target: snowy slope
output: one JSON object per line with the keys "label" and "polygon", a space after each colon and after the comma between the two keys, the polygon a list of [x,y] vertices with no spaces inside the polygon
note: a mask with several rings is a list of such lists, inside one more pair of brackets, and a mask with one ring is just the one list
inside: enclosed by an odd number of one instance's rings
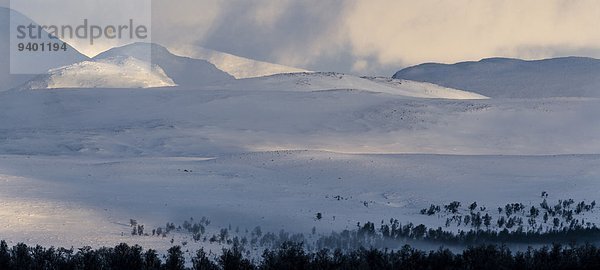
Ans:
{"label": "snowy slope", "polygon": [[[173,244],[188,245],[190,250],[211,244],[192,241],[189,236],[159,237],[131,236],[128,221],[134,218],[149,229],[204,216],[212,221],[209,237],[221,228],[240,227],[240,233],[260,225],[265,232],[289,231],[309,234],[313,226],[320,234],[355,227],[357,222],[397,219],[403,222],[443,227],[443,221],[418,214],[419,210],[433,203],[442,204],[455,200],[480,203],[491,209],[513,202],[536,203],[542,190],[549,192],[554,199],[598,200],[600,168],[600,98],[512,99],[484,99],[470,100],[407,98],[406,91],[422,85],[379,78],[366,79],[336,74],[318,73],[275,76],[237,81],[221,85],[221,89],[179,87],[142,89],[87,89],[79,91],[56,89],[41,91],[8,91],[0,93],[0,217],[0,234],[12,244],[19,241],[50,246],[114,245],[121,242],[138,243],[163,252]],[[370,91],[331,90],[338,82],[344,89],[385,87],[405,94]],[[595,211],[584,218],[598,223],[600,216]],[[322,213],[323,220],[315,220],[315,213]]]}
{"label": "snowy slope", "polygon": [[338,152],[371,153],[502,154],[592,154],[600,152],[600,121],[596,116],[600,107],[600,99],[507,100],[472,100],[418,99],[402,96],[361,91],[300,91],[220,90],[189,91],[170,88],[135,90],[88,89],[84,91],[13,91],[0,94],[0,120],[0,153],[50,155],[167,156],[202,156],[222,153],[290,149],[328,150]]}
{"label": "snowy slope", "polygon": [[337,90],[350,91],[364,91],[390,94],[408,97],[427,98],[464,99],[484,99],[488,97],[477,94],[460,90],[443,87],[431,84],[386,78],[366,77],[363,78],[345,74],[329,72],[312,72],[310,73],[294,73],[278,74],[264,77],[243,79],[232,82],[220,88],[244,90],[259,90],[264,91],[268,90],[281,91],[333,91]]}
{"label": "snowy slope", "polygon": [[[436,227],[445,225],[434,217],[419,215],[419,210],[433,204],[445,204],[455,200],[487,206],[491,213],[508,203],[537,203],[541,191],[548,191],[550,203],[561,199],[598,200],[600,157],[596,155],[540,156],[451,156],[429,155],[351,155],[310,151],[281,151],[272,152],[226,155],[207,160],[192,158],[104,158],[61,156],[0,156],[0,233],[11,245],[19,241],[31,244],[74,246],[113,246],[122,242],[135,243],[164,252],[170,246],[186,242],[190,250],[210,246],[207,242],[195,242],[188,237],[175,237],[172,245],[171,238],[130,236],[129,219],[135,219],[149,230],[171,222],[179,224],[191,217],[197,220],[206,215],[212,222],[208,229],[208,237],[231,225],[231,235],[238,226],[241,234],[258,226],[265,232],[299,232],[309,235],[313,226],[319,234],[356,228],[357,222],[371,221],[378,225],[381,220],[398,219],[404,224],[411,222]],[[598,211],[584,217],[589,221],[599,223]],[[315,220],[315,213],[322,213],[323,220]]]}
{"label": "snowy slope", "polygon": [[[163,69],[167,76],[173,79],[176,84],[183,86],[196,86],[220,84],[234,79],[232,76],[218,69],[212,64],[204,60],[195,59],[177,56],[168,51],[167,49],[157,44],[137,43],[121,47],[114,48],[99,55],[93,58],[97,60],[115,57],[133,57],[145,61],[149,61]],[[151,51],[151,55],[146,53]],[[148,60],[149,55],[152,58]]]}
{"label": "snowy slope", "polygon": [[[0,6],[0,91],[7,90],[20,85],[33,78],[35,76],[29,75],[10,74],[10,19],[14,20],[13,22],[20,24],[28,25],[33,22],[28,18],[19,13]],[[81,54],[69,45],[66,52],[55,52],[51,54],[45,54],[44,61],[40,60],[36,53],[29,53],[22,55],[18,64],[28,68],[33,66],[41,71],[48,70],[86,60],[89,58]],[[51,40],[46,38],[42,40],[46,42]],[[56,42],[56,40],[51,41]]]}
{"label": "snowy slope", "polygon": [[271,63],[259,61],[221,52],[200,47],[194,46],[181,46],[171,49],[176,54],[193,58],[205,60],[213,64],[218,68],[230,74],[238,79],[246,78],[259,77],[283,73],[291,73],[308,72],[307,70]]}
{"label": "snowy slope", "polygon": [[576,57],[569,57],[534,61],[526,61],[514,59],[495,58],[482,60],[478,62],[464,62],[451,65],[441,64],[424,64],[404,69],[395,74],[394,78],[434,83],[440,85],[475,92],[490,97],[527,98],[562,97],[600,97],[600,60]]}
{"label": "snowy slope", "polygon": [[48,74],[37,77],[25,85],[26,89],[78,88],[142,88],[176,86],[173,80],[167,76],[161,68],[131,57],[121,58],[108,58],[96,61],[86,61],[55,69],[50,70]]}

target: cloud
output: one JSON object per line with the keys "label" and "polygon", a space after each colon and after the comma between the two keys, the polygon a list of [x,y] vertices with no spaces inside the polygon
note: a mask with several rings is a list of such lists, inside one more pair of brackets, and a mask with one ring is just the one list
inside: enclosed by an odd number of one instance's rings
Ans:
{"label": "cloud", "polygon": [[463,0],[444,1],[438,0],[404,0],[294,1],[289,0],[275,1],[250,0],[246,1],[230,1],[220,4],[218,11],[208,14],[202,11],[198,13],[211,19],[204,24],[206,30],[194,40],[195,44],[243,56],[316,70],[331,69],[339,71],[372,73],[391,72],[401,67],[426,62],[453,62],[497,56],[524,58],[540,58],[564,55],[592,53],[596,57],[600,46],[600,4],[595,0],[515,0],[493,1]]}
{"label": "cloud", "polygon": [[219,14],[211,24],[206,35],[198,40],[198,44],[213,49],[221,50],[231,53],[263,60],[274,61],[285,64],[303,66],[312,64],[313,60],[336,49],[343,40],[339,28],[342,18],[345,0],[321,1],[316,0],[298,1],[286,0],[272,1],[248,0],[250,1],[229,1],[222,5]]}
{"label": "cloud", "polygon": [[[459,0],[447,1],[422,0],[418,1],[357,1],[346,18],[346,25],[349,30],[349,38],[355,57],[375,56],[379,64],[415,64],[423,62],[451,62],[495,56],[520,57],[526,58],[548,57],[571,52],[577,52],[584,48],[600,48],[600,32],[597,26],[600,22],[600,5],[597,1],[539,0],[516,0],[494,1]],[[531,51],[523,48],[544,48],[543,53]]]}
{"label": "cloud", "polygon": [[213,24],[221,23],[223,1],[203,0],[152,0],[152,32],[154,40],[165,45],[174,45],[182,43],[189,44],[205,39]]}

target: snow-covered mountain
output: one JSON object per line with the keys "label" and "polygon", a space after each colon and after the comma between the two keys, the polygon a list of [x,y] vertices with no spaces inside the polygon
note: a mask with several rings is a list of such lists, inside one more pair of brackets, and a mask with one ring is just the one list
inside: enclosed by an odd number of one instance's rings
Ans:
{"label": "snow-covered mountain", "polygon": [[[16,24],[28,25],[31,23],[35,24],[32,20],[19,13],[7,8],[0,7],[0,91],[11,89],[20,85],[35,77],[35,75],[23,74],[11,74],[10,65],[10,41],[10,28],[11,20]],[[19,55],[19,60],[13,63],[28,70],[31,68],[41,72],[55,68],[83,61],[90,59],[70,46],[67,46],[66,52],[61,51],[55,52],[51,54],[45,53],[43,57],[39,57],[40,52],[29,52]],[[52,40],[48,39],[47,35],[43,35],[44,39],[41,39],[40,42],[57,41],[56,39]]]}
{"label": "snow-covered mountain", "polygon": [[156,44],[137,43],[112,49],[97,56],[91,60],[51,70],[48,74],[36,77],[24,86],[29,89],[56,88],[142,88],[172,86],[176,85],[189,89],[213,89],[275,91],[323,91],[340,90],[376,92],[408,97],[425,98],[466,99],[485,99],[485,96],[465,91],[438,86],[433,84],[386,78],[362,77],[330,72],[316,72],[286,73],[267,76],[242,79],[237,79],[218,69],[212,64],[204,60],[177,56],[171,53],[165,48]]}
{"label": "snow-covered mountain", "polygon": [[429,63],[403,69],[395,74],[393,78],[433,83],[443,86],[471,91],[490,97],[525,98],[562,97],[600,97],[600,60],[589,58],[571,57],[532,61],[501,58],[484,59],[478,62],[464,62],[450,65],[444,64]]}
{"label": "snow-covered mountain", "polygon": [[250,59],[197,46],[180,46],[172,49],[173,52],[179,55],[205,60],[213,64],[218,68],[230,74],[238,79],[267,76],[284,73],[293,73],[308,72],[307,70],[276,64]]}
{"label": "snow-covered mountain", "polygon": [[215,84],[219,84],[235,79],[225,72],[220,70],[210,63],[204,60],[196,59],[174,55],[165,48],[157,44],[141,43],[135,43],[130,45],[114,48],[102,53],[95,57],[94,60],[99,60],[116,57],[133,57],[140,60],[146,61],[151,60],[152,64],[159,66],[166,74],[170,78],[178,85],[183,86],[198,86]]}
{"label": "snow-covered mountain", "polygon": [[39,76],[27,83],[25,88],[30,89],[74,88],[145,88],[175,86],[176,84],[165,73],[159,66],[144,62],[132,57],[115,57],[102,59],[95,61],[86,61],[55,69],[50,70],[48,74]]}

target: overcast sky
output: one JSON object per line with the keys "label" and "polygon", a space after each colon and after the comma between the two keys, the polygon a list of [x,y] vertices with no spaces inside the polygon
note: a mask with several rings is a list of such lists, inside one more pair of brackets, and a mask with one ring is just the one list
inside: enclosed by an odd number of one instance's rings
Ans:
{"label": "overcast sky", "polygon": [[454,62],[498,56],[533,59],[572,55],[600,57],[600,2],[596,0],[363,0],[238,0],[234,1],[196,0],[153,0],[153,41],[169,47],[192,44],[251,58],[314,70],[324,70],[388,76],[400,68],[425,62]]}

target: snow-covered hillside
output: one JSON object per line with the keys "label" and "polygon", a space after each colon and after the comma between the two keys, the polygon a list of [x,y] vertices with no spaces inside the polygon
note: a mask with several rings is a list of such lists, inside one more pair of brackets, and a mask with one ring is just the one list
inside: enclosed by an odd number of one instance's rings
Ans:
{"label": "snow-covered hillside", "polygon": [[232,76],[218,69],[212,64],[204,60],[183,57],[174,55],[165,48],[157,44],[139,43],[128,45],[122,47],[114,48],[93,58],[98,60],[115,57],[133,57],[145,61],[149,61],[163,69],[167,76],[173,79],[176,84],[183,86],[192,86],[196,87],[206,85],[220,84],[234,79]]}
{"label": "snow-covered hillside", "polygon": [[[10,27],[11,19],[16,24],[28,25],[32,23],[35,25],[33,21],[19,13],[0,6],[0,91],[7,90],[20,85],[26,82],[34,77],[34,75],[24,74],[11,74],[10,65]],[[16,68],[23,67],[27,70],[32,70],[33,67],[41,72],[66,65],[68,65],[89,59],[70,46],[68,46],[66,52],[61,51],[50,54],[45,53],[44,57],[38,57],[41,52],[34,53],[30,52],[24,53],[19,56],[19,61],[15,62]],[[43,35],[44,39],[41,39],[41,43],[50,41],[47,37],[47,35]],[[53,43],[58,40],[52,40]]]}
{"label": "snow-covered hillside", "polygon": [[568,97],[600,97],[600,60],[588,58],[574,57],[567,57],[535,61],[527,61],[515,59],[495,58],[482,60],[478,62],[464,62],[451,65],[441,64],[424,64],[404,69],[395,74],[393,78],[433,83],[438,85],[470,91],[490,97],[523,98]]}
{"label": "snow-covered hillside", "polygon": [[283,73],[293,73],[308,72],[307,70],[255,60],[204,48],[195,46],[179,46],[171,49],[176,54],[193,58],[205,60],[213,64],[218,68],[230,74],[238,79],[266,76]]}
{"label": "snow-covered hillside", "polygon": [[25,85],[26,89],[79,88],[142,88],[159,87],[176,86],[172,79],[168,77],[160,67],[131,57],[116,57],[103,59],[96,61],[86,61],[55,69],[50,70],[48,74],[37,77]]}
{"label": "snow-covered hillside", "polygon": [[408,97],[427,98],[464,99],[486,99],[487,97],[477,94],[460,90],[443,87],[432,84],[386,78],[370,77],[358,77],[345,74],[329,72],[312,72],[308,73],[294,73],[278,74],[264,77],[244,79],[231,82],[225,86],[218,86],[217,89],[222,88],[242,90],[279,91],[363,91],[389,94]]}
{"label": "snow-covered hillside", "polygon": [[407,98],[403,96],[361,91],[310,91],[214,90],[192,91],[169,88],[136,90],[87,89],[83,91],[54,90],[50,91],[11,91],[0,94],[0,120],[0,152],[13,154],[66,155],[84,154],[118,156],[200,156],[231,152],[260,151],[286,149],[316,149],[340,152],[385,153],[494,154],[591,154],[600,152],[600,121],[597,117],[600,100],[593,99],[495,100],[456,100]]}
{"label": "snow-covered hillside", "polygon": [[[8,241],[59,246],[114,245],[121,242],[136,243],[162,251],[174,244],[187,245],[193,250],[200,245],[218,251],[220,247],[191,240],[189,235],[162,237],[131,236],[128,221],[133,219],[151,229],[172,222],[208,217],[212,222],[208,235],[217,234],[220,228],[240,228],[240,234],[259,225],[266,232],[290,231],[309,234],[313,226],[318,233],[355,227],[357,222],[388,220],[392,218],[429,226],[443,226],[444,220],[419,214],[420,210],[432,204],[443,204],[456,200],[466,203],[476,201],[492,210],[509,203],[536,203],[542,191],[550,192],[554,199],[597,200],[600,154],[600,98],[504,99],[428,99],[415,97],[421,84],[377,78],[366,79],[336,74],[315,74],[278,75],[221,84],[221,89],[182,87],[140,89],[98,89],[26,91],[8,91],[0,93],[0,217],[0,232]],[[585,220],[597,223],[599,216],[594,212],[585,214]],[[386,86],[386,91],[376,91],[368,85]],[[338,82],[341,90],[331,90]]]}

